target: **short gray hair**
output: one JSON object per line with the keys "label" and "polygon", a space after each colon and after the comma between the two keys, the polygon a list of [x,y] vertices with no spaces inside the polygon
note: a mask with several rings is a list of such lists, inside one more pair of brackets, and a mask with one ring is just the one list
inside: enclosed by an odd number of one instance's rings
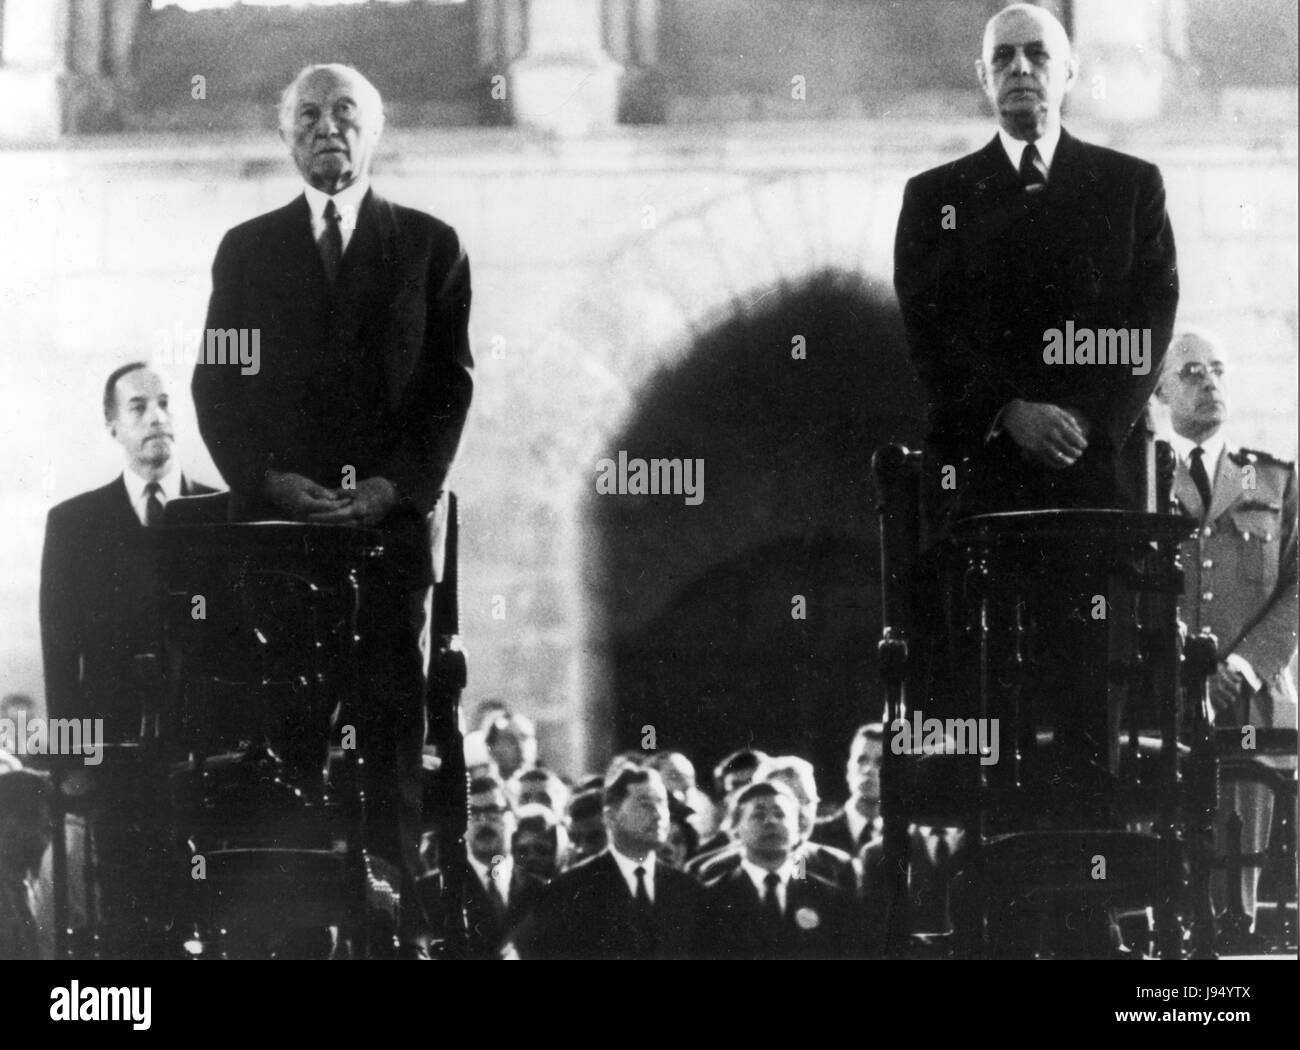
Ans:
{"label": "short gray hair", "polygon": [[360,94],[367,96],[367,100],[373,103],[377,112],[383,117],[383,101],[380,92],[361,72],[350,66],[339,63],[325,63],[306,66],[295,77],[282,93],[279,105],[279,127],[282,133],[290,133],[295,123],[295,111],[298,95],[302,85],[317,72],[328,71],[353,80],[360,86]]}

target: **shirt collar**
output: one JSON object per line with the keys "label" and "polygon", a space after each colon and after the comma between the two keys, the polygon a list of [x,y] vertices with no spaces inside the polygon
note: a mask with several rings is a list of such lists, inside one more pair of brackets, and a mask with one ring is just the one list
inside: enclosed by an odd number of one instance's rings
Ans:
{"label": "shirt collar", "polygon": [[314,221],[323,222],[325,209],[328,202],[333,199],[342,223],[351,226],[355,224],[355,219],[364,198],[369,189],[369,178],[361,178],[346,188],[331,196],[308,184],[304,184],[304,192]]}
{"label": "shirt collar", "polygon": [[[128,467],[122,475],[132,506],[142,505],[146,499],[145,489],[148,482]],[[181,473],[179,469],[169,468],[168,472],[158,479],[161,500],[164,504],[170,500],[181,496]]]}
{"label": "shirt collar", "polygon": [[[498,880],[497,887],[503,898],[507,896],[508,890],[513,874],[513,861],[511,857],[507,856],[497,861],[495,867]],[[480,861],[469,852],[468,857],[470,864],[479,880],[485,887],[492,876],[493,869]]]}
{"label": "shirt collar", "polygon": [[[1203,462],[1212,484],[1217,471],[1220,458],[1226,447],[1226,437],[1221,430],[1199,444],[1204,451]],[[1174,432],[1170,436],[1170,441],[1180,463],[1190,467],[1190,458],[1192,450],[1197,447],[1197,443]]]}
{"label": "shirt collar", "polygon": [[656,859],[655,851],[650,851],[644,861],[637,861],[622,854],[611,844],[608,849],[633,895],[635,895],[636,879],[635,869],[642,866],[645,870],[645,880],[647,887],[647,892],[653,893],[653,889]]}
{"label": "shirt collar", "polygon": [[882,822],[880,816],[868,821],[856,808],[856,797],[851,797],[845,805],[845,815],[852,840],[855,844],[861,836],[864,829],[870,825],[874,831],[879,831]]}
{"label": "shirt collar", "polygon": [[[1040,156],[1047,171],[1049,179],[1055,152],[1061,136],[1061,125],[1057,123],[1035,142]],[[1027,142],[1014,138],[999,126],[998,135],[1003,148],[1015,170],[1019,171],[1021,158]]]}
{"label": "shirt collar", "polygon": [[780,880],[779,889],[787,886],[793,870],[793,858],[789,857],[775,872],[771,872],[742,856],[741,866],[752,882],[761,897],[765,896],[767,887],[766,881],[769,874],[776,874]]}

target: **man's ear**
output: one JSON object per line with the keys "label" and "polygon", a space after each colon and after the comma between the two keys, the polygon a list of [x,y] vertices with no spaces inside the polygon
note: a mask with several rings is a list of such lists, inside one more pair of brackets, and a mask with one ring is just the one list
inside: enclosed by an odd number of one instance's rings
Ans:
{"label": "man's ear", "polygon": [[975,66],[977,77],[982,89],[986,92],[988,91],[988,74],[987,67],[982,58],[975,60]]}
{"label": "man's ear", "polygon": [[1067,93],[1071,90],[1078,78],[1080,65],[1078,55],[1072,51],[1067,61],[1067,77],[1064,91]]}

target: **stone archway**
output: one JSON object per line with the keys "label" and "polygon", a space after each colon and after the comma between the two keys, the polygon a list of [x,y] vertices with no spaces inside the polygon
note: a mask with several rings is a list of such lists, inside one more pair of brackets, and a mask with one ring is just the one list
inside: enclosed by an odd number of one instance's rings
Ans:
{"label": "stone archway", "polygon": [[660,746],[679,746],[706,762],[754,738],[759,746],[805,754],[825,770],[841,760],[848,738],[878,697],[873,657],[879,632],[878,549],[870,459],[879,444],[916,440],[924,412],[920,389],[908,361],[893,293],[849,275],[827,270],[766,297],[761,307],[722,322],[692,341],[687,356],[663,367],[642,386],[629,419],[606,449],[609,456],[680,459],[703,463],[703,485],[693,504],[681,495],[590,495],[585,499],[589,653],[605,662],[608,686],[587,709],[587,721],[613,731],[596,752],[636,744],[645,725],[654,725]]}

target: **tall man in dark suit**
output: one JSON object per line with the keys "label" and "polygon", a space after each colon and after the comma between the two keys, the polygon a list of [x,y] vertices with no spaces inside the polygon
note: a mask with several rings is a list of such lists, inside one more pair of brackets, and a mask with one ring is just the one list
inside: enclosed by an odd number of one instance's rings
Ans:
{"label": "tall man in dark suit", "polygon": [[[485,960],[501,958],[507,935],[530,913],[546,883],[514,864],[509,845],[515,822],[502,786],[494,777],[479,777],[472,780],[469,791],[469,814],[465,845],[471,876],[463,881],[461,906],[465,917],[468,958]],[[440,911],[455,903],[434,901]]]}
{"label": "tall man in dark suit", "polygon": [[850,797],[838,812],[817,821],[811,837],[813,842],[855,855],[881,834],[880,799],[880,769],[883,753],[883,727],[881,723],[869,723],[858,728],[851,745],[846,774]]}
{"label": "tall man in dark suit", "polygon": [[1159,169],[1136,158],[1079,141],[1060,126],[1061,103],[1077,77],[1077,63],[1063,26],[1042,8],[1016,3],[989,21],[976,71],[998,117],[998,133],[982,150],[914,177],[907,185],[896,235],[895,281],[914,363],[930,395],[931,414],[924,487],[939,520],[958,514],[1058,507],[1116,507],[1137,504],[1141,496],[1121,471],[1127,460],[1120,455],[1155,385],[1172,327],[1178,292],[1174,243]]}
{"label": "tall man in dark suit", "polygon": [[[453,228],[429,215],[391,203],[370,188],[370,167],[384,119],[380,93],[360,73],[346,66],[330,65],[305,68],[284,94],[280,131],[305,182],[304,193],[286,205],[229,230],[216,252],[205,344],[192,384],[201,432],[232,491],[232,513],[239,520],[278,519],[379,528],[385,542],[385,579],[365,597],[360,634],[368,693],[345,717],[358,728],[358,745],[366,761],[373,850],[403,867],[408,891],[417,867],[419,777],[427,668],[420,641],[428,639],[436,511],[461,435],[472,393],[468,321],[471,293],[469,264]],[[252,371],[222,362],[221,349],[241,330],[260,345],[260,365]]]}
{"label": "tall man in dark suit", "polygon": [[737,801],[737,829],[741,852],[740,864],[707,888],[707,915],[703,945],[706,956],[728,959],[769,959],[842,958],[861,953],[865,947],[864,920],[855,907],[852,894],[830,880],[798,867],[798,850],[801,840],[799,803],[790,789],[779,780],[757,782],[744,789]]}
{"label": "tall man in dark suit", "polygon": [[126,452],[125,472],[104,486],[60,503],[49,512],[41,567],[40,616],[48,714],[51,718],[103,718],[106,743],[137,737],[141,726],[141,679],[135,657],[159,650],[161,627],[153,574],[146,549],[138,541],[143,528],[161,523],[166,503],[175,498],[215,491],[185,478],[173,456],[175,432],[168,392],[163,378],[141,361],[118,367],[106,380],[103,408],[107,430]]}
{"label": "tall man in dark suit", "polygon": [[669,825],[669,795],[658,771],[628,764],[619,768],[605,788],[603,807],[610,845],[604,852],[560,874],[542,893],[532,916],[519,930],[514,941],[522,958],[563,959],[666,959],[690,957],[696,950],[704,903],[702,888],[691,877],[657,861],[655,850],[667,840]]}
{"label": "tall man in dark suit", "polygon": [[[1218,641],[1220,662],[1210,687],[1218,724],[1295,729],[1297,722],[1297,696],[1292,665],[1297,652],[1298,608],[1297,476],[1295,464],[1262,452],[1229,445],[1225,431],[1230,412],[1228,353],[1219,340],[1205,332],[1187,330],[1174,337],[1157,395],[1168,408],[1174,433],[1171,440],[1177,457],[1174,490],[1183,511],[1202,523],[1196,537],[1183,543],[1185,589],[1180,611],[1191,632],[1211,631]],[[1234,811],[1242,818],[1242,852],[1255,854],[1267,845],[1274,809],[1274,797],[1260,785],[1237,781],[1222,791],[1219,823],[1220,849],[1226,848],[1226,821]],[[1259,868],[1243,873],[1241,896],[1246,922],[1254,922]],[[1263,757],[1265,763],[1294,767],[1294,756]]]}

